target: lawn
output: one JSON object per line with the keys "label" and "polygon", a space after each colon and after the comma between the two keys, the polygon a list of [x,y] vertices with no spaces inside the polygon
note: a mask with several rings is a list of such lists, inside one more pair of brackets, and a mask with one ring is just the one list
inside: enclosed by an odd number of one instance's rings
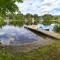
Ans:
{"label": "lawn", "polygon": [[47,45],[39,48],[31,51],[29,52],[17,52],[19,51],[15,52],[14,53],[15,50],[12,51],[12,48],[14,47],[10,47],[6,48],[5,46],[0,46],[0,60],[60,60],[60,41],[56,41],[56,42],[50,45]]}

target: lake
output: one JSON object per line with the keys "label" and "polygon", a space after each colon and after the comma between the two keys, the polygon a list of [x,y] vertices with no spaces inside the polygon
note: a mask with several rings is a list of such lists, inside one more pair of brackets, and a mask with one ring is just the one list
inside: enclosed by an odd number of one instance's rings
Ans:
{"label": "lake", "polygon": [[[41,43],[43,41],[47,39],[45,36],[43,39],[43,36],[39,36],[36,34],[27,29],[23,27],[16,26],[10,25],[4,25],[6,26],[2,26],[0,29],[0,42],[4,45],[10,45],[8,44],[18,45],[26,43],[30,43],[40,40]],[[46,42],[47,41],[45,41],[45,42]]]}

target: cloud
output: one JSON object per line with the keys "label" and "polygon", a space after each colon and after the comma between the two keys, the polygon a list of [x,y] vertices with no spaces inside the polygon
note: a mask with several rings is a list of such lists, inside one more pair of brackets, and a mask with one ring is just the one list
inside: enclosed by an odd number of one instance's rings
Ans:
{"label": "cloud", "polygon": [[50,13],[56,15],[56,14],[59,15],[60,13],[60,0],[24,0],[23,3],[16,3],[19,8],[19,9],[23,14],[27,14],[28,13],[41,15],[48,13]]}

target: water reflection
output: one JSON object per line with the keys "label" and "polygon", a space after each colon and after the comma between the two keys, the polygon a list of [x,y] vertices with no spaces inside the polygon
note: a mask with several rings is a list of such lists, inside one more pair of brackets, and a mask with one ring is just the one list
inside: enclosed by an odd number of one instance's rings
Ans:
{"label": "water reflection", "polygon": [[14,26],[10,25],[6,25],[1,28],[0,29],[0,40],[2,43],[3,44],[8,44],[6,45],[11,44],[19,44],[22,43],[20,44],[24,43],[28,43],[39,40],[39,37],[35,34],[28,30],[22,27]]}

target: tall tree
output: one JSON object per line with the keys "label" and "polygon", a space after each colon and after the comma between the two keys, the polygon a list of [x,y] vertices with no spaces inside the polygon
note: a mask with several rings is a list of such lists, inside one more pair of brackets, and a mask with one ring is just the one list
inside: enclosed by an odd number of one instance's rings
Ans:
{"label": "tall tree", "polygon": [[35,24],[39,23],[39,16],[36,14],[34,14],[34,16]]}
{"label": "tall tree", "polygon": [[25,14],[27,15],[25,16],[27,20],[27,24],[32,24],[32,18],[33,16],[32,15],[28,13],[29,14]]}
{"label": "tall tree", "polygon": [[60,24],[60,15],[56,15],[58,16],[54,16],[54,20],[57,21],[55,22]]}
{"label": "tall tree", "polygon": [[19,13],[18,14],[14,14],[12,17],[12,22],[11,20],[10,24],[15,25],[23,26],[21,25],[23,25],[25,21],[24,22],[24,18],[23,14]]}
{"label": "tall tree", "polygon": [[53,16],[49,14],[46,14],[42,16],[43,20],[44,20],[43,23],[44,25],[48,25],[51,24],[52,20],[53,20]]}
{"label": "tall tree", "polygon": [[21,2],[23,0],[0,0],[0,15],[4,15],[9,12],[12,13],[18,10],[18,8],[16,4],[14,3],[17,2]]}

